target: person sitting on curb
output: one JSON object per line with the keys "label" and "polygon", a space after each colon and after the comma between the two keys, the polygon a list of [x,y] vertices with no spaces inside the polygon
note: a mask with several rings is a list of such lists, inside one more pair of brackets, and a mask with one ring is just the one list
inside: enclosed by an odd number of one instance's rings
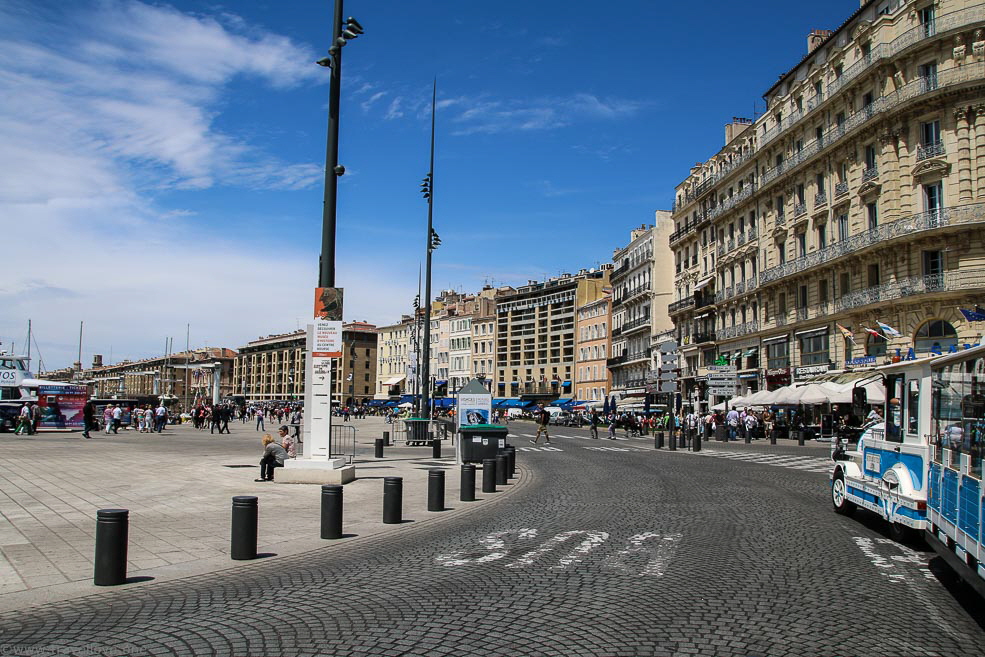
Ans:
{"label": "person sitting on curb", "polygon": [[287,456],[287,452],[281,445],[276,443],[273,437],[266,433],[261,440],[264,447],[264,452],[260,462],[260,478],[255,480],[257,482],[274,481],[274,468],[284,466],[284,460]]}
{"label": "person sitting on curb", "polygon": [[296,449],[294,439],[289,434],[289,428],[287,425],[283,425],[278,429],[281,440],[281,445],[286,452],[288,457],[292,458],[296,458]]}

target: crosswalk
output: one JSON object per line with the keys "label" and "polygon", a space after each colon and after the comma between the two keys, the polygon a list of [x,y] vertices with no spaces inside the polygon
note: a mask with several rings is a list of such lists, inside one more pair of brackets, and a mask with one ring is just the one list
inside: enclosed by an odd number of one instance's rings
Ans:
{"label": "crosswalk", "polygon": [[702,456],[729,459],[739,461],[748,462],[818,473],[828,473],[831,469],[831,460],[827,458],[808,456],[786,455],[717,450],[705,448],[695,454]]}

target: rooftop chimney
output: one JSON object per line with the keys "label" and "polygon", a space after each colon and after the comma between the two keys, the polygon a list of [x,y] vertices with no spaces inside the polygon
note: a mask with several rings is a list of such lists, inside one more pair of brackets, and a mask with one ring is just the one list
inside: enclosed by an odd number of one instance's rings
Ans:
{"label": "rooftop chimney", "polygon": [[808,54],[812,52],[826,40],[833,32],[829,30],[812,30],[807,37]]}
{"label": "rooftop chimney", "polygon": [[93,362],[92,367],[103,367],[103,358],[101,354],[95,354],[93,357]]}

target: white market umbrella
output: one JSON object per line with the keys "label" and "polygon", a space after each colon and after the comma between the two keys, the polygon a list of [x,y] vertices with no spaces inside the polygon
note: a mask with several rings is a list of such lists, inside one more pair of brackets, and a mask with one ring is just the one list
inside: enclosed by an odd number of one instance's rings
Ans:
{"label": "white market umbrella", "polygon": [[405,402],[400,404],[399,405],[400,408],[411,408],[413,407],[413,403],[409,402]]}
{"label": "white market umbrella", "polygon": [[799,403],[799,396],[802,392],[796,387],[791,385],[782,387],[774,391],[774,396],[771,401],[772,404],[783,405],[790,405]]}
{"label": "white market umbrella", "polygon": [[753,406],[766,405],[768,399],[772,396],[772,392],[767,390],[760,390],[745,398],[744,403]]}
{"label": "white market umbrella", "polygon": [[822,386],[818,384],[811,384],[799,388],[798,403],[812,405],[829,403],[830,400],[828,391]]}

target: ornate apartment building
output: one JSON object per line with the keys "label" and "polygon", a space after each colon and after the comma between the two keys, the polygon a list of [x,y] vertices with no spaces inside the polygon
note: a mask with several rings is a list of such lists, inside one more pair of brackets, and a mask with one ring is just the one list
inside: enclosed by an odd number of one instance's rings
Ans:
{"label": "ornate apartment building", "polygon": [[642,397],[645,393],[645,386],[656,381],[650,374],[656,370],[652,337],[674,327],[666,308],[674,294],[674,273],[672,267],[672,253],[668,245],[674,227],[670,211],[656,211],[654,225],[643,225],[631,231],[629,244],[613,253],[613,270],[611,274],[613,315],[611,353],[606,365],[611,373],[611,392],[619,397]]}
{"label": "ornate apartment building", "polygon": [[609,285],[610,266],[599,270],[582,270],[576,275],[567,274],[541,282],[534,281],[497,297],[496,302],[496,384],[492,393],[498,397],[520,397],[536,400],[547,400],[571,396],[575,364],[575,308],[602,297]]}
{"label": "ornate apartment building", "polygon": [[[981,328],[966,321],[960,311],[985,301],[985,3],[956,0],[876,0],[865,2],[835,31],[813,31],[808,38],[808,54],[765,92],[767,111],[756,120],[736,119],[726,127],[726,146],[706,162],[697,164],[676,190],[670,246],[674,250],[676,299],[668,306],[682,350],[685,400],[707,401],[702,379],[713,362],[735,364],[742,392],[787,384],[829,371],[881,363],[898,355],[919,354],[981,340]],[[875,337],[880,321],[893,329]]]}
{"label": "ornate apartment building", "polygon": [[89,394],[94,398],[117,398],[122,399],[147,396],[159,396],[175,398],[184,409],[200,399],[212,400],[214,378],[217,368],[219,373],[219,393],[222,398],[235,393],[233,372],[237,351],[220,347],[204,347],[198,349],[134,361],[127,360],[105,366],[101,355],[95,355],[92,366],[80,372],[81,379],[89,388]]}

